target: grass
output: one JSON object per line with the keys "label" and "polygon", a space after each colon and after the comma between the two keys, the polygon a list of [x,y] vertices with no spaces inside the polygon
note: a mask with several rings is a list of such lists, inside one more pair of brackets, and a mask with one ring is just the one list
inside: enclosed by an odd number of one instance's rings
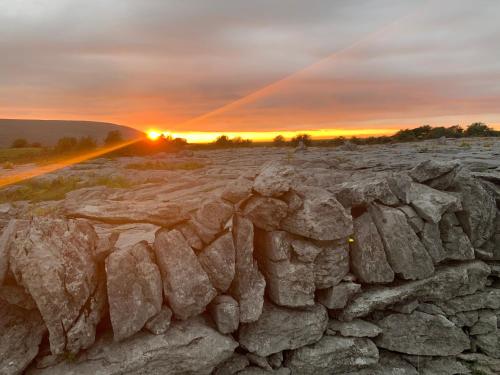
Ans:
{"label": "grass", "polygon": [[0,148],[0,163],[20,164],[33,162],[37,160],[45,153],[43,148]]}
{"label": "grass", "polygon": [[127,169],[144,170],[194,170],[199,169],[204,167],[204,164],[197,162],[175,162],[153,161],[147,161],[149,162],[137,163],[131,163],[125,166]]}

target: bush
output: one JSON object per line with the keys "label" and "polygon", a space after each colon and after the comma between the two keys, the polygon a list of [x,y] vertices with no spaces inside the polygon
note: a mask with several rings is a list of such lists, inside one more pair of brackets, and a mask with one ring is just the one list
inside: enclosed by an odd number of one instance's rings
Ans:
{"label": "bush", "polygon": [[23,138],[18,138],[13,141],[11,145],[12,148],[25,148],[29,146],[29,144],[27,140]]}
{"label": "bush", "polygon": [[89,151],[94,149],[97,147],[97,143],[95,139],[89,136],[85,137],[81,137],[78,141],[78,143],[76,147],[76,150],[81,151]]}
{"label": "bush", "polygon": [[124,141],[123,137],[120,131],[118,130],[112,130],[114,131],[109,131],[105,139],[104,138],[104,143],[106,146],[110,146],[118,144]]}
{"label": "bush", "polygon": [[301,141],[305,146],[309,146],[312,144],[312,140],[310,135],[308,134],[302,133],[304,134],[299,134],[291,139],[291,144],[294,146],[298,146]]}
{"label": "bush", "polygon": [[273,139],[273,145],[278,147],[282,147],[286,145],[286,141],[284,137],[285,136],[279,135]]}
{"label": "bush", "polygon": [[495,136],[497,132],[485,124],[480,122],[475,122],[477,123],[470,124],[467,128],[464,133],[465,136],[470,137],[486,137]]}
{"label": "bush", "polygon": [[75,150],[78,144],[78,142],[77,138],[73,137],[64,137],[59,139],[54,149],[55,153],[59,153],[57,154],[71,152]]}

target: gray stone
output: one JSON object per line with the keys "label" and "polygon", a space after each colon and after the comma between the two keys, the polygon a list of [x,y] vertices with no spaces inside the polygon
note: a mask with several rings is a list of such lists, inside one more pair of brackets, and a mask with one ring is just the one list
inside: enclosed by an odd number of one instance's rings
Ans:
{"label": "gray stone", "polygon": [[248,219],[237,215],[234,219],[233,235],[236,253],[235,276],[231,289],[231,293],[239,303],[240,313],[240,321],[246,323],[256,321],[261,314],[264,301],[264,294],[266,283],[264,277],[258,268],[257,262],[253,259],[254,243],[254,230],[252,222]]}
{"label": "gray stone", "polygon": [[491,333],[497,333],[497,317],[494,311],[485,309],[478,312],[478,320],[471,328],[469,332],[470,335],[486,334]]}
{"label": "gray stone", "polygon": [[6,302],[7,304],[16,306],[27,310],[31,310],[36,309],[36,304],[29,293],[28,294],[24,288],[14,284],[14,285],[5,284],[2,286],[0,286],[0,301]]}
{"label": "gray stone", "polygon": [[317,289],[325,289],[336,285],[349,273],[349,247],[346,239],[341,239],[343,240],[333,241],[328,243],[318,244],[322,251],[317,256],[314,261],[315,284]]}
{"label": "gray stone", "polygon": [[109,306],[109,312],[115,340],[122,340],[140,331],[148,320],[160,312],[163,300],[162,289],[162,282],[160,272],[153,260],[153,256],[148,244],[144,241],[137,244],[131,248],[113,252],[106,260],[107,287]]}
{"label": "gray stone", "polygon": [[441,356],[456,355],[470,348],[470,343],[468,338],[463,331],[443,316],[427,314],[415,311],[410,314],[391,314],[377,323],[384,332],[375,339],[377,346],[386,349],[393,351],[415,355],[436,355]]}
{"label": "gray stone", "polygon": [[387,351],[381,350],[379,353],[379,362],[376,364],[356,371],[343,373],[343,375],[419,375],[419,372],[408,362],[403,359],[399,356],[393,353]]}
{"label": "gray stone", "polygon": [[327,328],[327,334],[333,334],[340,333],[340,335],[350,337],[368,337],[372,338],[375,337],[381,333],[382,329],[373,323],[360,319],[356,319],[349,322],[345,322],[334,320],[329,320]]}
{"label": "gray stone", "polygon": [[440,228],[438,224],[429,222],[425,222],[423,229],[420,234],[420,238],[424,246],[431,257],[432,257],[434,264],[436,264],[442,261],[447,258],[447,253],[444,248],[442,242],[440,235]]}
{"label": "gray stone", "polygon": [[290,369],[286,368],[282,368],[274,370],[269,371],[256,366],[249,366],[237,374],[241,375],[267,375],[271,374],[280,375],[289,375],[291,374]]}
{"label": "gray stone", "polygon": [[400,275],[405,279],[413,280],[426,278],[434,273],[434,268],[432,260],[416,234],[411,228],[407,222],[405,215],[397,209],[379,205],[372,205],[370,208],[370,213],[382,238],[389,263],[395,273]]}
{"label": "gray stone", "polygon": [[425,182],[429,180],[437,178],[457,168],[461,164],[457,161],[443,162],[430,159],[419,164],[409,171],[409,175],[417,182]]}
{"label": "gray stone", "polygon": [[221,333],[226,334],[231,333],[237,330],[239,325],[240,319],[239,307],[237,301],[230,296],[226,295],[220,295],[215,297],[209,307],[209,310],[214,321],[215,321],[217,328]]}
{"label": "gray stone", "polygon": [[441,237],[445,251],[445,259],[459,260],[474,259],[474,249],[468,236],[464,232],[458,221],[457,217],[452,213],[446,213],[441,221],[439,226],[440,228]]}
{"label": "gray stone", "polygon": [[412,312],[417,308],[419,304],[418,300],[409,300],[397,304],[392,306],[391,305],[391,310],[394,311],[406,314],[410,314]]}
{"label": "gray stone", "polygon": [[454,315],[458,312],[485,309],[500,309],[500,289],[491,288],[487,288],[473,294],[460,296],[436,303],[448,314]]}
{"label": "gray stone", "polygon": [[294,349],[316,342],[321,338],[326,328],[328,321],[328,316],[325,308],[321,305],[316,305],[299,309],[291,309],[283,307],[279,307],[270,303],[265,303],[261,317],[255,322],[241,325],[239,332],[239,341],[241,346],[251,352],[261,356],[265,356],[285,350]]}
{"label": "gray stone", "polygon": [[173,314],[171,309],[166,306],[167,305],[162,305],[160,312],[154,316],[145,324],[145,328],[150,332],[156,335],[164,334],[170,326]]}
{"label": "gray stone", "polygon": [[110,336],[102,336],[86,353],[82,353],[73,360],[68,360],[51,367],[43,369],[33,369],[27,373],[33,375],[67,375],[71,374],[86,375],[104,375],[127,374],[133,375],[146,374],[173,374],[185,375],[210,374],[216,365],[228,359],[238,345],[232,338],[221,334],[211,327],[199,316],[186,321],[176,321],[164,335],[154,335],[144,332],[140,332],[128,339],[120,342],[113,342]]}
{"label": "gray stone", "polygon": [[363,283],[381,283],[392,282],[394,278],[394,273],[387,260],[382,241],[374,222],[369,213],[365,212],[360,216],[354,219],[354,241],[351,245],[350,258],[351,256],[351,266],[354,273]]}
{"label": "gray stone", "polygon": [[270,163],[266,165],[255,179],[253,186],[253,190],[264,196],[273,197],[279,196],[290,190],[295,173],[294,168],[290,166],[276,163]]}
{"label": "gray stone", "polygon": [[347,236],[352,233],[353,229],[351,216],[335,198],[335,196],[324,189],[311,187],[303,187],[299,193],[303,196],[303,206],[296,211],[288,215],[281,223],[281,228],[291,233],[317,240],[336,240]]}
{"label": "gray stone", "polygon": [[233,214],[234,210],[232,204],[220,199],[210,199],[203,203],[201,207],[196,212],[191,219],[191,223],[196,233],[205,244],[212,242],[223,229],[226,224]]}
{"label": "gray stone", "polygon": [[224,292],[228,290],[234,278],[235,272],[235,251],[233,238],[231,233],[229,232],[219,237],[210,244],[198,255],[198,259],[203,268],[206,272],[213,286],[220,292]]}
{"label": "gray stone", "polygon": [[341,309],[346,306],[347,302],[356,294],[360,291],[361,285],[356,283],[348,282],[342,282],[335,286],[325,289],[319,290],[317,294],[318,302],[319,302],[329,309]]}
{"label": "gray stone", "polygon": [[362,338],[349,338],[337,336],[324,336],[321,340],[314,344],[302,347],[291,352],[285,363],[286,367],[291,369],[292,373],[303,374],[315,374],[319,375],[342,374],[346,372],[376,364],[379,358],[379,354],[377,348],[370,339]]}
{"label": "gray stone", "polygon": [[390,188],[386,178],[375,178],[373,179],[358,181],[349,181],[341,185],[339,190],[335,195],[338,201],[345,207],[351,207],[362,206],[375,201],[390,206],[397,205],[399,201]]}
{"label": "gray stone", "polygon": [[239,372],[245,368],[250,365],[248,358],[244,355],[238,353],[234,353],[231,357],[217,366],[214,371],[214,375],[233,375]]}
{"label": "gray stone", "polygon": [[17,232],[26,226],[26,222],[14,219],[12,219],[2,231],[0,237],[0,286],[3,284],[9,269],[9,264],[10,248]]}
{"label": "gray stone", "polygon": [[268,357],[268,361],[272,368],[275,369],[276,369],[282,366],[283,360],[283,352],[280,352],[272,354]]}
{"label": "gray stone", "polygon": [[457,356],[461,361],[465,361],[470,369],[478,374],[492,375],[496,375],[500,373],[500,359],[493,358],[481,353],[464,353]]}
{"label": "gray stone", "polygon": [[394,194],[398,197],[400,201],[406,204],[410,204],[410,187],[413,182],[412,178],[405,172],[401,172],[397,173],[394,173],[386,179],[390,187]]}
{"label": "gray stone", "polygon": [[412,364],[418,368],[419,374],[424,375],[450,375],[471,374],[469,368],[463,364],[454,357],[427,357],[417,356],[413,357],[406,355],[405,359],[409,360]]}
{"label": "gray stone", "polygon": [[271,371],[273,370],[268,361],[266,357],[262,357],[252,353],[247,353],[246,355],[249,360],[251,364],[255,365],[267,371]]}
{"label": "gray stone", "polygon": [[243,215],[250,219],[256,227],[267,231],[278,230],[281,220],[286,217],[288,210],[287,204],[281,200],[275,198],[255,196],[252,196],[245,204],[243,211]]}
{"label": "gray stone", "polygon": [[414,183],[410,187],[410,202],[416,211],[424,220],[435,223],[439,222],[443,213],[452,208],[456,211],[460,209],[461,207],[459,199],[452,195],[432,188],[422,184]]}
{"label": "gray stone", "polygon": [[495,358],[500,359],[500,336],[495,331],[490,333],[477,335],[473,337],[473,341],[474,345],[478,347],[482,352],[491,357]]}
{"label": "gray stone", "polygon": [[417,306],[416,310],[422,312],[429,314],[438,315],[445,315],[444,311],[439,307],[431,303],[421,303]]}
{"label": "gray stone", "polygon": [[479,318],[479,316],[478,311],[466,311],[464,312],[458,312],[454,315],[450,316],[448,316],[449,320],[453,322],[456,326],[461,327],[471,327],[475,324],[476,324]]}
{"label": "gray stone", "polygon": [[154,246],[156,257],[162,276],[164,293],[167,300],[175,315],[180,319],[186,319],[201,313],[216,294],[216,290],[213,287],[205,271],[204,271],[191,247],[189,246],[180,232],[176,230],[160,230],[157,234],[155,239]]}
{"label": "gray stone", "polygon": [[197,229],[201,228],[201,224],[198,228],[192,221],[186,221],[174,227],[174,228],[181,232],[184,237],[189,245],[196,250],[202,250],[204,245],[202,240],[198,234]]}
{"label": "gray stone", "polygon": [[226,200],[235,204],[241,201],[250,196],[253,184],[253,181],[250,180],[243,177],[241,177],[236,180],[229,183],[227,185],[221,194],[221,198]]}
{"label": "gray stone", "polygon": [[408,205],[403,205],[405,206],[396,207],[400,210],[406,215],[408,223],[409,223],[412,228],[416,233],[420,233],[423,230],[424,226],[424,222],[422,219],[412,207]]}

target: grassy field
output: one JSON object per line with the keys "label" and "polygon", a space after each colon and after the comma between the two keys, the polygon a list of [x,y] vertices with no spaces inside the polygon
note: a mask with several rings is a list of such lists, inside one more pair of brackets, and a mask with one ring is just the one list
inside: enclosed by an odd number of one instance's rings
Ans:
{"label": "grassy field", "polygon": [[0,165],[3,165],[4,163],[19,164],[35,162],[41,159],[46,152],[44,148],[0,148]]}

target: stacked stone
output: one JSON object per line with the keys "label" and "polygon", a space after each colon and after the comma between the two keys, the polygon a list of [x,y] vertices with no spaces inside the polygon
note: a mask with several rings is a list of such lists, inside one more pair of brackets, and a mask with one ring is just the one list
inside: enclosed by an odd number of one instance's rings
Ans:
{"label": "stacked stone", "polygon": [[[500,373],[500,335],[497,330],[500,311],[500,186],[497,181],[484,181],[471,175],[456,162],[446,163],[427,161],[408,171],[329,186],[311,186],[300,169],[281,164],[266,165],[255,179],[241,178],[227,186],[221,195],[206,200],[196,211],[167,217],[152,243],[142,241],[118,248],[116,236],[99,237],[86,219],[38,218],[29,221],[13,220],[6,226],[0,239],[0,374],[161,374],[434,374],[469,374],[471,369],[488,373]],[[48,347],[39,344],[48,336]]]}

